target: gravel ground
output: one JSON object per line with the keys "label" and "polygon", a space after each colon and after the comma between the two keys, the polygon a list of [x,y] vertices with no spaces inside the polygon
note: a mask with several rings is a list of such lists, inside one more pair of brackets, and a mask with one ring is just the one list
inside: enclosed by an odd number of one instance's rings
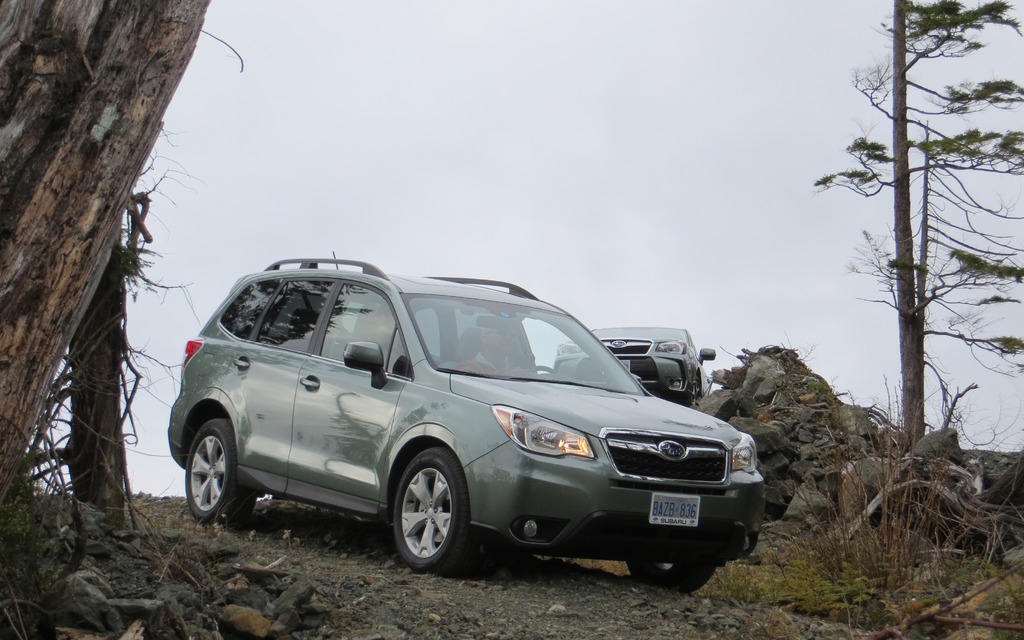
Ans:
{"label": "gravel ground", "polygon": [[[518,640],[563,639],[683,639],[728,640],[853,638],[855,633],[847,626],[795,615],[782,610],[729,600],[716,599],[638,583],[617,563],[579,563],[526,556],[496,559],[471,579],[449,579],[411,572],[397,559],[389,528],[289,502],[261,501],[247,529],[234,531],[195,525],[182,498],[138,498],[136,505],[173,551],[202,550],[209,572],[170,559],[177,554],[167,550],[164,561],[149,559],[150,573],[144,576],[129,563],[109,558],[110,581],[128,592],[134,583],[137,597],[168,597],[166,581],[172,575],[202,594],[183,617],[193,625],[216,630],[226,638],[235,637],[223,622],[223,607],[232,603],[259,610],[290,587],[308,585],[312,595],[302,622],[289,636],[298,640],[324,638],[383,640],[422,638]],[[271,576],[238,568],[271,566]],[[178,592],[177,601],[189,601]]]}

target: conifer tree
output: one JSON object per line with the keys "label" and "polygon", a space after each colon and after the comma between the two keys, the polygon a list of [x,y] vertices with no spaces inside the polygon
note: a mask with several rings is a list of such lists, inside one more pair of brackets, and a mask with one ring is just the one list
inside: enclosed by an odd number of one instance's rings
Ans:
{"label": "conifer tree", "polygon": [[1024,176],[1024,131],[990,131],[973,125],[983,111],[1016,109],[1024,100],[1024,88],[1009,79],[970,80],[942,86],[927,83],[925,70],[933,75],[942,64],[975,54],[987,45],[980,39],[989,28],[1005,27],[1021,34],[1010,3],[996,1],[968,8],[956,0],[922,3],[894,0],[893,19],[887,30],[893,48],[890,61],[854,73],[854,85],[891,126],[891,138],[884,142],[865,135],[854,140],[846,150],[855,161],[854,168],[820,177],[815,186],[824,189],[843,187],[865,196],[893,196],[892,245],[868,235],[868,262],[890,296],[884,302],[896,310],[900,351],[903,428],[915,440],[926,432],[925,408],[929,337],[947,337],[960,341],[980,355],[995,355],[998,363],[1018,372],[1024,370],[1018,357],[1024,354],[1024,341],[1018,336],[989,335],[987,312],[995,305],[1017,302],[1010,292],[1024,277],[1019,258],[1022,250],[1014,241],[1006,223],[1022,219],[1013,215],[1013,203],[1002,202],[990,178]]}

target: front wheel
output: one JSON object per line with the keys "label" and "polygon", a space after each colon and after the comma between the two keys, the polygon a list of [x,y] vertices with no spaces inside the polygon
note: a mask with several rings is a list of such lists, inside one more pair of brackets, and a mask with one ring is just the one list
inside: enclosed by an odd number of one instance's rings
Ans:
{"label": "front wheel", "polygon": [[661,586],[676,587],[685,592],[689,593],[695,591],[706,584],[712,578],[717,566],[704,564],[692,564],[664,563],[636,560],[631,560],[626,562],[631,575],[642,581]]}
{"label": "front wheel", "polygon": [[189,508],[196,520],[205,524],[220,518],[230,525],[241,524],[252,514],[257,494],[252,490],[237,485],[237,452],[233,429],[230,421],[223,419],[213,419],[204,424],[192,441],[186,464],[186,496]]}
{"label": "front wheel", "polygon": [[403,473],[397,489],[393,510],[393,533],[398,554],[410,568],[417,572],[430,571],[442,576],[451,577],[471,573],[481,565],[482,554],[470,535],[470,507],[467,481],[455,453],[446,448],[438,447],[423,451],[415,457]]}

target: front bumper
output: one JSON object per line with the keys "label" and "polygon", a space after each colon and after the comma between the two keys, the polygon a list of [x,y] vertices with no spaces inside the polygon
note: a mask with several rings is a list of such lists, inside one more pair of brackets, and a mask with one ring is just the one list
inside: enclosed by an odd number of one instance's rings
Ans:
{"label": "front bumper", "polygon": [[[642,384],[646,387],[660,392],[676,394],[694,394],[696,381],[688,379],[686,368],[681,360],[674,357],[650,356],[641,356],[619,357],[623,362],[627,363],[631,372],[640,377]],[[671,381],[679,381],[674,386]]]}
{"label": "front bumper", "polygon": [[[682,561],[720,564],[751,552],[757,539],[764,512],[763,480],[758,473],[734,472],[725,484],[640,481],[620,476],[601,450],[596,460],[552,458],[530,454],[509,443],[467,466],[474,535],[481,544],[490,548],[516,548],[543,555],[614,560],[643,559],[665,562]],[[700,496],[700,516],[697,527],[654,525],[647,522],[653,491]],[[533,521],[536,531],[532,537],[523,532],[526,521]]]}

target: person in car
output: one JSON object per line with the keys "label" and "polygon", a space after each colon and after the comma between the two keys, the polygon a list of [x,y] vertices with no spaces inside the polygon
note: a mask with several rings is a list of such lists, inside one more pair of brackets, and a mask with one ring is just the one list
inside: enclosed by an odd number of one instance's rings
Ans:
{"label": "person in car", "polygon": [[470,372],[487,374],[502,373],[514,368],[510,362],[510,357],[515,348],[515,336],[510,331],[492,328],[485,328],[482,333],[482,341],[481,348],[474,357],[462,361],[459,365],[459,369]]}

